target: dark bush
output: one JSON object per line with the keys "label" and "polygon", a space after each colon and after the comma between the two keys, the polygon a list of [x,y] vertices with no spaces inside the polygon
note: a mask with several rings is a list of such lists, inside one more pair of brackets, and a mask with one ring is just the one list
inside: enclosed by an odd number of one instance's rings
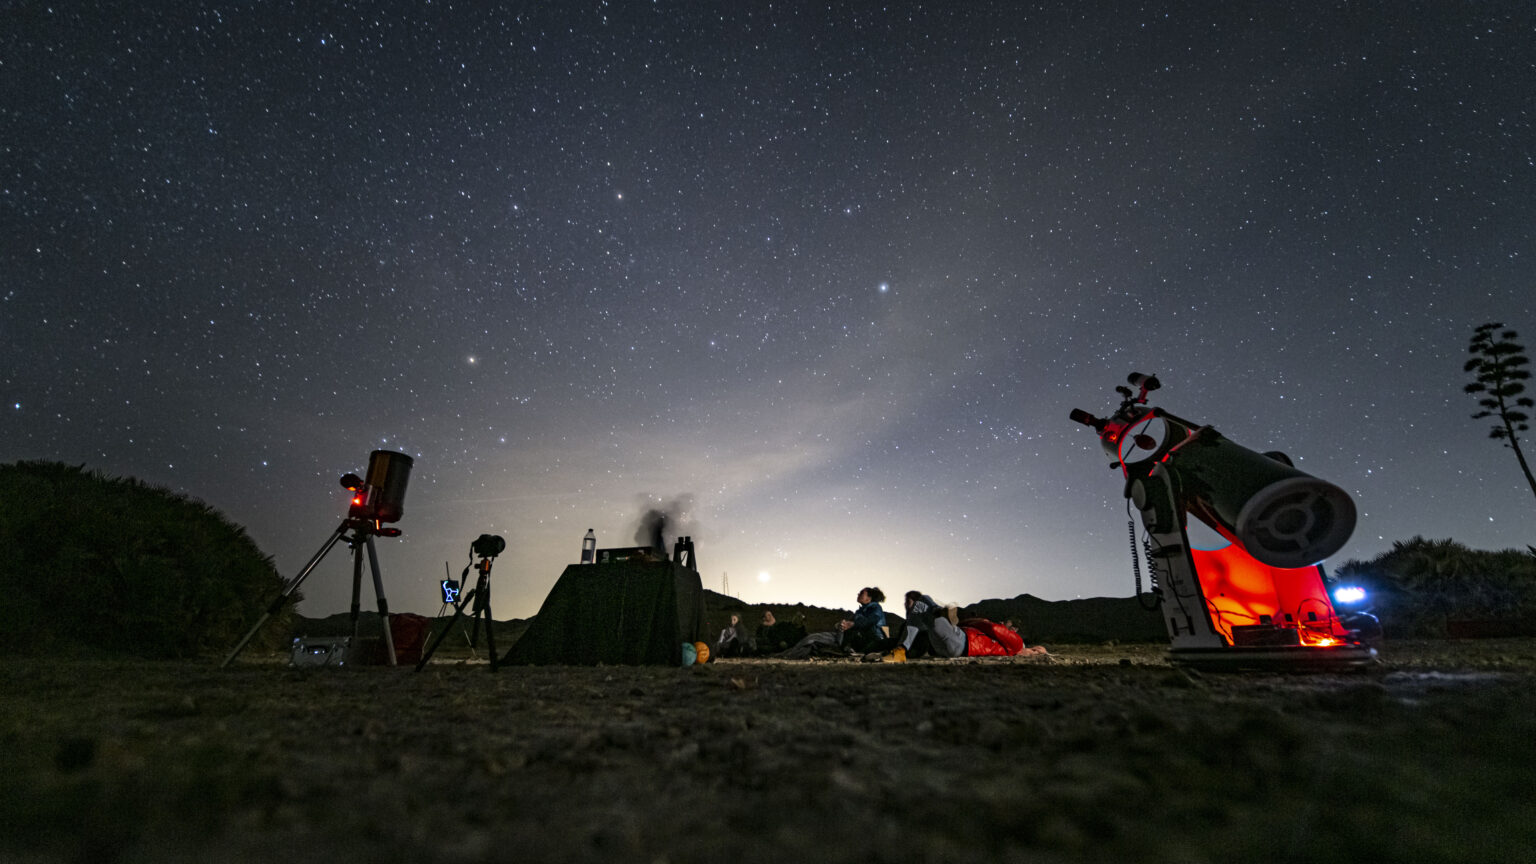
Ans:
{"label": "dark bush", "polygon": [[[0,653],[28,653],[56,649],[83,649],[148,656],[177,657],[230,648],[281,591],[284,580],[244,530],[204,503],[130,478],[116,479],[59,463],[21,462],[0,467]],[[288,628],[282,619],[263,629],[258,646],[273,648]],[[291,616],[291,604],[279,617]]]}
{"label": "dark bush", "polygon": [[1451,540],[1428,540],[1416,536],[1412,540],[1395,542],[1390,550],[1369,561],[1348,560],[1336,570],[1335,581],[1365,586],[1389,637],[1445,636],[1448,621],[1515,620],[1536,615],[1536,554],[1520,550],[1478,551]]}

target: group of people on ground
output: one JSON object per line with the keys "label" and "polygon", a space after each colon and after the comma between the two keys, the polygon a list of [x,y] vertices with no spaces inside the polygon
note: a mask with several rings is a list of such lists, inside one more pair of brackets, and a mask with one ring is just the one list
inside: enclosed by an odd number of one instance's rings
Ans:
{"label": "group of people on ground", "polygon": [[772,655],[784,651],[797,643],[807,635],[805,625],[796,622],[778,621],[771,610],[765,610],[760,623],[754,631],[750,629],[739,613],[731,613],[728,625],[721,632],[713,649],[715,657],[744,657]]}
{"label": "group of people on ground", "polygon": [[801,625],[797,632],[776,622],[771,611],[766,612],[755,638],[747,638],[739,615],[732,613],[730,625],[722,631],[716,649],[718,657],[772,655],[788,660],[830,655],[860,655],[867,661],[901,662],[929,655],[945,658],[972,656],[1005,656],[1046,653],[1044,646],[1025,646],[1022,638],[1011,625],[980,618],[959,619],[956,607],[939,605],[932,597],[914,589],[904,595],[905,623],[893,633],[881,604],[887,599],[879,587],[865,587],[857,595],[858,607],[851,617],[837,622],[834,630],[807,634]]}

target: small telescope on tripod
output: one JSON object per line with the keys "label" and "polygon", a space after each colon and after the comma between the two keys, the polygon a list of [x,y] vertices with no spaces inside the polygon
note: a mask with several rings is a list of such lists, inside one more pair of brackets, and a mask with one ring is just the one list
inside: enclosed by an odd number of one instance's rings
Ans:
{"label": "small telescope on tripod", "polygon": [[280,611],[290,597],[339,541],[346,540],[353,553],[353,586],[351,608],[351,642],[356,645],[358,634],[363,553],[366,548],[376,595],[377,607],[382,625],[385,652],[389,665],[396,665],[396,661],[388,610],[373,536],[399,537],[401,530],[383,525],[397,521],[403,516],[403,504],[413,460],[405,454],[386,450],[371,451],[365,479],[349,472],[340,478],[341,485],[352,493],[348,514],[296,577],[289,582],[263,615],[231,651],[220,667],[228,667],[269,619]]}
{"label": "small telescope on tripod", "polygon": [[[1125,479],[1124,494],[1138,509],[1147,535],[1147,555],[1171,643],[1171,661],[1213,668],[1343,668],[1373,663],[1377,652],[1334,611],[1319,562],[1345,545],[1357,523],[1354,502],[1342,488],[1297,470],[1282,452],[1257,453],[1232,442],[1210,426],[1196,424],[1146,404],[1148,395],[1162,386],[1155,376],[1132,373],[1127,380],[1138,391],[1120,385],[1121,406],[1106,419],[1075,408],[1069,418],[1093,428]],[[1189,515],[1213,529],[1231,544],[1218,550],[1192,549],[1187,531]]]}

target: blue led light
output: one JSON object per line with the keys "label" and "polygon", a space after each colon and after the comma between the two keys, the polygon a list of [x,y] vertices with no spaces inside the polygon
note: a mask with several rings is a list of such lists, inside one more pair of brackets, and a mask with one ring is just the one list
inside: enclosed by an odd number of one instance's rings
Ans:
{"label": "blue led light", "polygon": [[1346,605],[1358,604],[1367,598],[1365,589],[1357,586],[1341,586],[1335,590],[1334,595],[1335,602]]}

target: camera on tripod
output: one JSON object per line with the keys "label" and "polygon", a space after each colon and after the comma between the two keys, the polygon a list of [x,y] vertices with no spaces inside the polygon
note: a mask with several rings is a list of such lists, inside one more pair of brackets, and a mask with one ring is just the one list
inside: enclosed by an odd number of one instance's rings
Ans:
{"label": "camera on tripod", "polygon": [[[490,669],[495,672],[499,664],[495,646],[494,623],[490,602],[492,561],[506,549],[506,542],[500,535],[482,534],[471,542],[471,557],[480,559],[465,566],[460,583],[446,578],[441,582],[443,603],[454,607],[454,614],[448,624],[431,640],[415,670],[420,672],[430,660],[445,637],[458,623],[468,607],[474,624],[468,639],[472,651],[477,644],[482,620],[485,628],[490,657]],[[464,591],[471,568],[477,572],[475,586]]]}
{"label": "camera on tripod", "polygon": [[495,558],[505,550],[506,546],[505,540],[500,535],[482,534],[471,543],[471,550],[473,554],[482,558]]}

